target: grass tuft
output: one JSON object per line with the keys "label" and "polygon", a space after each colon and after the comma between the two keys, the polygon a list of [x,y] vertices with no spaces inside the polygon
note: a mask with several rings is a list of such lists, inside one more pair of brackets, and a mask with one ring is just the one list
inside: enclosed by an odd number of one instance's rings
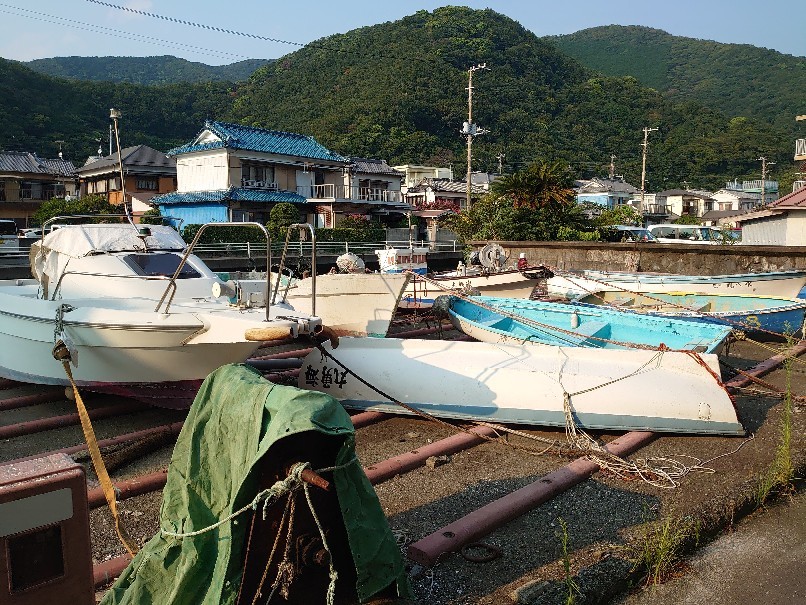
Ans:
{"label": "grass tuft", "polygon": [[660,584],[673,575],[675,571],[679,567],[686,549],[691,546],[695,546],[699,541],[700,523],[688,517],[676,518],[670,515],[662,521],[649,525],[640,542],[640,550],[638,554],[634,569],[643,569],[646,574],[644,581],[645,586]]}
{"label": "grass tuft", "polygon": [[578,596],[582,594],[579,586],[571,572],[571,564],[569,552],[569,536],[566,522],[560,517],[557,518],[560,528],[558,535],[561,542],[564,575],[564,580],[567,591],[565,605],[574,605]]}

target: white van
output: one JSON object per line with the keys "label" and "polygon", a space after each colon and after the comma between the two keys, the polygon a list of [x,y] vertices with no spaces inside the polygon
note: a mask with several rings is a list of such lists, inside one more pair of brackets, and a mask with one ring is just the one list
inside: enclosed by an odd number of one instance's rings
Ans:
{"label": "white van", "polygon": [[18,229],[14,220],[6,219],[0,219],[0,253],[5,252],[17,252],[19,249],[19,245],[17,233]]}
{"label": "white van", "polygon": [[648,230],[656,239],[660,243],[710,244],[719,244],[723,242],[723,237],[721,229],[717,227],[696,225],[674,224],[659,224],[649,226]]}

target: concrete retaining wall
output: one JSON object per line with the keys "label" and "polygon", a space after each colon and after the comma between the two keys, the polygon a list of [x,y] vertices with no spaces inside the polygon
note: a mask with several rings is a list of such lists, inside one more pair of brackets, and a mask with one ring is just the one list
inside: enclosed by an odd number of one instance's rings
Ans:
{"label": "concrete retaining wall", "polygon": [[[713,275],[798,269],[806,269],[806,247],[731,245],[574,242],[542,242],[498,241],[509,256],[507,264],[515,264],[520,253],[524,252],[530,265],[542,264],[563,270],[578,269],[597,269],[602,270],[660,272],[694,275]],[[479,249],[489,242],[475,241],[470,243],[474,249]]]}

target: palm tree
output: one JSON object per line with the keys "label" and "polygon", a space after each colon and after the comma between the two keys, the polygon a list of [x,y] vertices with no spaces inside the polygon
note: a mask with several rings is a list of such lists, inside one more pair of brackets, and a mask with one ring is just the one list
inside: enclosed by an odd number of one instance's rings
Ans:
{"label": "palm tree", "polygon": [[559,162],[534,162],[524,170],[505,176],[492,184],[492,191],[499,196],[510,198],[516,208],[531,208],[535,209],[556,206],[566,206],[574,202],[574,192],[564,166]]}

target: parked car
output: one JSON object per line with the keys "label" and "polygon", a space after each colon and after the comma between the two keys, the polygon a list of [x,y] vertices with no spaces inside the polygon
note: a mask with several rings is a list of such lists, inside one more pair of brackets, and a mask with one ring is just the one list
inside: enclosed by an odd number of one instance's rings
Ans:
{"label": "parked car", "polygon": [[648,230],[642,227],[623,225],[613,225],[601,228],[600,231],[604,240],[610,242],[653,242],[657,240]]}
{"label": "parked car", "polygon": [[720,244],[724,242],[724,238],[722,230],[718,227],[696,225],[676,224],[658,224],[649,226],[648,229],[660,243],[710,244]]}
{"label": "parked car", "polygon": [[42,228],[25,228],[19,230],[18,237],[28,239],[40,239],[42,235]]}

